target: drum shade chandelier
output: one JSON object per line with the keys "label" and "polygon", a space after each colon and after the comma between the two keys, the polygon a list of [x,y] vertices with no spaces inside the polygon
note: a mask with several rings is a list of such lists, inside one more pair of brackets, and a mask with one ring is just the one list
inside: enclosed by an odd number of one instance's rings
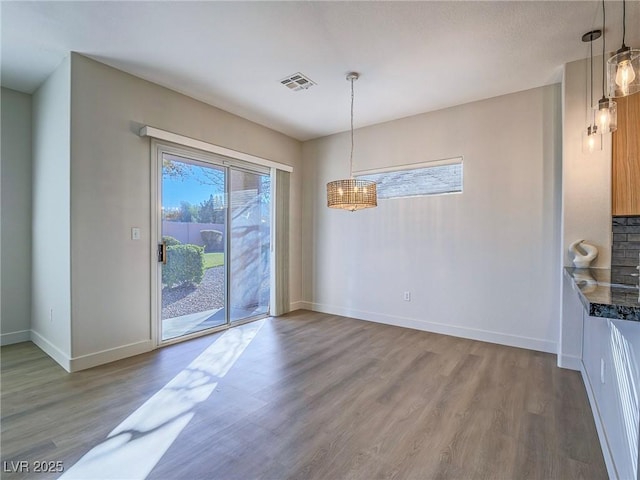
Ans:
{"label": "drum shade chandelier", "polygon": [[631,48],[625,45],[626,25],[626,1],[623,0],[623,25],[622,46],[615,54],[607,60],[608,82],[608,87],[609,97],[623,97],[640,92],[640,49],[635,48]]}
{"label": "drum shade chandelier", "polygon": [[359,77],[358,73],[352,72],[347,75],[346,79],[351,82],[351,111],[350,119],[351,147],[349,165],[349,179],[337,180],[327,183],[327,206],[330,208],[342,209],[350,211],[354,211],[377,206],[377,194],[376,183],[372,181],[356,179],[353,176],[354,126],[353,128],[354,83]]}

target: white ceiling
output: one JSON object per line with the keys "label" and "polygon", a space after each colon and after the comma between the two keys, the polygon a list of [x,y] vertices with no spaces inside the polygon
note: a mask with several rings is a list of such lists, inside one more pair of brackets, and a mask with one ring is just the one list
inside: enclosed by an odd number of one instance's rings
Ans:
{"label": "white ceiling", "polygon": [[[601,3],[597,1],[345,2],[304,1],[276,2],[183,2],[13,2],[1,1],[1,81],[3,86],[31,94],[72,50],[122,70],[167,87],[302,140],[321,136],[349,129],[349,85],[345,78],[347,71],[356,70],[362,75],[355,85],[355,127],[364,126],[561,81],[562,64],[587,56],[588,46],[580,41],[583,33],[601,25]],[[615,50],[621,45],[622,3],[607,0],[607,50]],[[627,1],[627,45],[640,46],[640,1]],[[282,78],[299,70],[318,84],[307,91],[292,92],[278,82]],[[597,54],[602,48],[601,39],[594,44]]]}

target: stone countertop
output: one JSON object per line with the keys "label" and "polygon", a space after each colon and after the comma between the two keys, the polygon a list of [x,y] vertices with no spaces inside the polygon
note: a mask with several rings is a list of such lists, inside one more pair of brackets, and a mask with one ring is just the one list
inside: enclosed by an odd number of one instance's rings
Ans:
{"label": "stone countertop", "polygon": [[[615,269],[565,267],[565,273],[572,281],[582,303],[590,316],[627,320],[640,322],[640,296],[638,275],[625,272],[623,276]],[[612,279],[625,279],[620,283],[612,282]]]}

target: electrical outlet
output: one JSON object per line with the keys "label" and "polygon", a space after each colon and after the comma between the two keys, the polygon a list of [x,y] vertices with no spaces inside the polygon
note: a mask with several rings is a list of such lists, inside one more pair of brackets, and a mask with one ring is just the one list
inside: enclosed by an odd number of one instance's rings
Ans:
{"label": "electrical outlet", "polygon": [[605,373],[606,369],[605,362],[603,358],[601,358],[601,362],[600,377],[601,383],[604,384],[605,382]]}
{"label": "electrical outlet", "polygon": [[404,301],[410,302],[411,300],[411,292],[409,291],[405,291],[403,295],[403,296]]}

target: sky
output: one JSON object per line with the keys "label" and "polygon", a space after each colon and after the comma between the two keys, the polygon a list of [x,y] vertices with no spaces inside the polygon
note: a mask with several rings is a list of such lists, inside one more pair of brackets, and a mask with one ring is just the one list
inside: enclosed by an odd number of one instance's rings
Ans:
{"label": "sky", "polygon": [[165,177],[163,180],[163,185],[162,206],[165,208],[175,208],[179,207],[182,201],[186,201],[194,205],[198,205],[202,202],[209,199],[210,194],[216,195],[222,192],[210,185],[206,185],[199,182],[194,178],[181,179],[177,178]]}
{"label": "sky", "polygon": [[166,175],[166,169],[163,169],[162,200],[162,206],[166,209],[171,209],[179,207],[182,201],[186,201],[193,205],[198,205],[202,202],[209,199],[210,195],[217,195],[223,193],[223,189],[207,183],[207,179],[204,174],[205,170],[209,172],[216,172],[212,169],[206,169],[202,167],[179,162],[184,168],[184,175]]}

